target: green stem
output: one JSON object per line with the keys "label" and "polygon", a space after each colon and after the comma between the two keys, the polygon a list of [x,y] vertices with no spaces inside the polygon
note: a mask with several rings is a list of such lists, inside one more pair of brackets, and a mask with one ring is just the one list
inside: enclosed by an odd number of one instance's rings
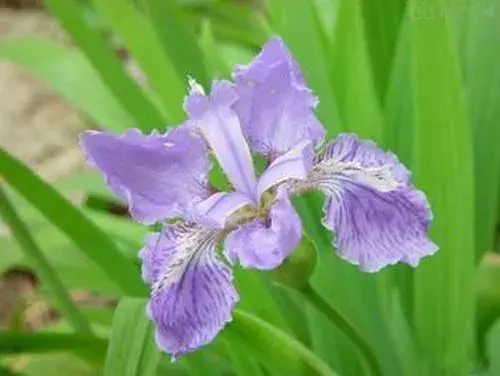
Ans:
{"label": "green stem", "polygon": [[20,247],[25,253],[34,263],[40,280],[48,287],[55,297],[55,301],[64,317],[70,322],[77,331],[84,333],[92,333],[91,328],[87,319],[77,308],[69,296],[64,286],[39,247],[34,240],[26,226],[20,218],[0,185],[0,215],[8,226]]}
{"label": "green stem", "polygon": [[299,291],[305,299],[326,316],[330,322],[343,332],[346,337],[355,345],[362,354],[367,365],[370,369],[373,376],[384,376],[375,354],[370,345],[358,331],[354,325],[350,323],[348,319],[344,315],[329,304],[308,284]]}

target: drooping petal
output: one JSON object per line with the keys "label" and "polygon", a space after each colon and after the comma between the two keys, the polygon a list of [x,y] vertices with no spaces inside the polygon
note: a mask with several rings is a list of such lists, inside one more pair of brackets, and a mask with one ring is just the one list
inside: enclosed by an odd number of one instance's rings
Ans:
{"label": "drooping petal", "polygon": [[421,258],[434,253],[437,249],[436,245],[429,239],[427,234],[432,215],[426,197],[411,184],[409,172],[397,159],[394,155],[381,150],[372,142],[359,140],[355,135],[341,135],[326,148],[324,152],[317,157],[307,185],[321,189],[326,195],[324,226],[335,232],[335,245],[340,256],[364,270],[370,272],[378,271],[385,266],[401,262],[416,266]]}
{"label": "drooping petal", "polygon": [[185,102],[185,108],[191,119],[200,130],[213,150],[222,168],[235,189],[255,199],[256,176],[254,172],[252,159],[248,145],[243,135],[238,117],[232,107],[238,98],[236,91],[231,83],[223,81],[214,81],[210,96],[205,96],[198,86],[193,85],[191,92]]}
{"label": "drooping petal", "polygon": [[289,180],[301,180],[306,179],[311,168],[314,156],[312,147],[309,141],[304,141],[299,144],[288,152],[273,161],[260,177],[257,186],[257,193],[259,200],[263,193],[272,187]]}
{"label": "drooping petal", "polygon": [[90,163],[99,169],[104,175],[110,188],[123,199],[127,201],[132,216],[137,220],[148,224],[160,220],[182,215],[190,211],[195,204],[208,196],[207,183],[207,174],[210,166],[205,145],[202,139],[194,134],[187,126],[182,126],[162,135],[157,134],[145,135],[136,130],[130,130],[119,136],[107,132],[87,131],[80,136],[81,145],[85,152]]}
{"label": "drooping petal", "polygon": [[155,325],[157,343],[160,348],[174,357],[194,350],[201,346],[211,342],[222,329],[231,319],[231,312],[239,298],[233,283],[232,271],[219,258],[216,251],[218,236],[217,231],[182,224],[166,227],[162,233],[151,236],[140,255],[143,261],[143,275],[146,281],[152,284],[151,298],[148,307],[148,312]]}
{"label": "drooping petal", "polygon": [[302,236],[302,228],[300,219],[290,202],[288,195],[285,190],[280,189],[268,217],[264,219],[256,219],[242,225],[227,236],[225,243],[225,250],[228,257],[231,261],[240,263],[243,267],[260,269],[265,270],[273,269],[279,266],[287,256],[299,243]]}
{"label": "drooping petal", "polygon": [[240,97],[235,107],[241,120],[244,133],[249,140],[252,148],[265,155],[274,157],[285,153],[302,141],[308,140],[315,146],[322,141],[325,131],[313,112],[319,101],[306,86],[298,65],[281,38],[274,36],[263,48],[259,55],[249,64],[245,66],[238,66],[233,73],[234,80]]}
{"label": "drooping petal", "polygon": [[226,225],[226,220],[236,211],[244,206],[253,204],[253,201],[246,195],[239,192],[234,192],[228,193],[224,192],[220,192],[214,194],[196,206],[199,213],[199,217],[198,222],[202,222],[206,226],[216,228],[222,228]]}

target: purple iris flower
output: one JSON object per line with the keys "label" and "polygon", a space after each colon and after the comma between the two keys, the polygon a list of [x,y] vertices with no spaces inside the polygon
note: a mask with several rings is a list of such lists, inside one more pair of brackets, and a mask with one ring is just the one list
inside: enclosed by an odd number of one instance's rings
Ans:
{"label": "purple iris flower", "polygon": [[[260,53],[249,65],[237,67],[233,74],[234,82],[214,81],[209,96],[193,81],[184,105],[189,120],[164,134],[154,133],[147,135],[131,130],[119,136],[104,132],[88,131],[81,136],[81,142],[90,162],[103,173],[110,188],[128,202],[131,214],[137,221],[147,224],[163,221],[162,232],[149,234],[140,255],[143,262],[143,279],[152,286],[148,312],[156,327],[156,339],[160,348],[174,356],[191,351],[211,341],[231,319],[231,312],[239,297],[234,285],[231,264],[238,263],[244,267],[265,270],[277,268],[300,241],[302,236],[301,221],[290,202],[290,197],[311,190],[321,190],[325,196],[323,225],[335,233],[334,246],[341,257],[370,273],[400,261],[416,267],[421,257],[434,253],[438,248],[428,239],[427,232],[432,216],[426,197],[412,185],[409,172],[394,155],[381,150],[373,142],[361,140],[353,134],[342,134],[319,151],[325,132],[314,113],[318,100],[307,87],[297,64],[281,39],[276,36],[266,44]],[[233,192],[219,192],[208,181],[211,154],[215,157],[234,188]],[[254,170],[251,150],[267,158],[268,168],[258,177]]]}

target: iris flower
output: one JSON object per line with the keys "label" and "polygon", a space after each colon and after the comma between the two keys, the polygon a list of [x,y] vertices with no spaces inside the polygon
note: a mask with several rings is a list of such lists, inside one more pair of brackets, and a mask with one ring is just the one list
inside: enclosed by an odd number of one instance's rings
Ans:
{"label": "iris flower", "polygon": [[[148,235],[141,253],[143,278],[152,288],[147,312],[155,325],[157,346],[174,357],[194,350],[211,341],[231,319],[231,312],[240,297],[233,283],[232,265],[265,270],[277,268],[299,243],[302,236],[301,221],[290,201],[291,196],[315,189],[323,192],[325,199],[323,225],[336,234],[333,247],[340,257],[368,272],[374,272],[399,261],[416,266],[421,258],[435,252],[438,248],[426,236],[432,216],[426,196],[412,185],[409,172],[394,155],[378,148],[374,142],[362,140],[351,134],[342,134],[322,148],[324,129],[314,113],[318,100],[306,85],[302,73],[282,40],[274,36],[251,63],[234,68],[233,81],[214,81],[209,95],[192,79],[184,105],[188,120],[165,133],[142,134],[135,129],[119,135],[89,130],[81,135],[81,144],[90,163],[102,172],[110,188],[128,203],[131,217],[144,224],[163,223],[162,231]],[[208,177],[211,166],[211,155],[215,157],[231,184],[233,192],[222,192],[211,186]],[[253,166],[252,151],[267,159],[267,169],[258,177]]]}

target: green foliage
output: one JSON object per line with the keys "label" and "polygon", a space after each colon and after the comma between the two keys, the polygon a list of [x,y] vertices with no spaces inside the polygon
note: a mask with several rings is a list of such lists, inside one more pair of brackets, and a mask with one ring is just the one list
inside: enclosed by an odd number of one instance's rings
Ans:
{"label": "green foliage", "polygon": [[120,302],[114,314],[110,339],[104,370],[104,376],[122,375],[125,376],[146,376],[155,375],[157,367],[161,354],[154,342],[154,336],[152,324],[145,314],[146,310],[145,301],[141,299],[124,298]]}
{"label": "green foliage", "polygon": [[[58,325],[31,334],[14,327],[0,333],[0,375],[51,375],[60,370],[72,375],[221,375],[264,376],[285,375],[392,376],[497,375],[500,332],[494,322],[500,315],[497,260],[483,255],[493,250],[498,217],[500,178],[500,31],[500,10],[495,0],[465,2],[458,0],[275,0],[238,2],[227,0],[47,0],[45,4],[77,46],[73,48],[31,38],[0,41],[0,58],[21,65],[62,96],[96,126],[117,132],[136,126],[146,132],[182,122],[185,117],[182,106],[189,74],[208,88],[213,78],[228,78],[234,63],[246,63],[271,34],[281,34],[303,70],[306,80],[320,100],[318,114],[331,139],[341,131],[355,132],[393,151],[412,170],[415,185],[428,196],[435,216],[429,233],[440,249],[435,256],[423,260],[417,269],[399,265],[373,275],[363,273],[334,254],[331,234],[321,226],[322,198],[318,195],[293,200],[312,243],[306,248],[317,249],[317,264],[310,281],[313,295],[307,297],[276,287],[270,274],[235,268],[235,282],[242,297],[230,323],[214,343],[173,363],[155,346],[153,328],[145,312],[146,287],[141,279],[138,252],[149,229],[94,206],[72,204],[66,197],[75,193],[117,202],[97,174],[79,173],[62,182],[46,183],[8,151],[0,150],[0,193],[0,211],[6,226],[0,226],[0,273],[14,267],[33,268],[41,282],[42,291],[65,319]],[[68,298],[76,288],[120,300],[119,304],[83,305]],[[120,48],[138,65],[144,77],[135,80],[127,73],[126,62],[115,53]],[[211,176],[221,187],[229,184],[221,169],[215,169]],[[19,355],[30,357],[25,368],[19,368],[15,361]],[[334,313],[346,318],[347,327]],[[112,35],[105,40],[102,28]]]}

